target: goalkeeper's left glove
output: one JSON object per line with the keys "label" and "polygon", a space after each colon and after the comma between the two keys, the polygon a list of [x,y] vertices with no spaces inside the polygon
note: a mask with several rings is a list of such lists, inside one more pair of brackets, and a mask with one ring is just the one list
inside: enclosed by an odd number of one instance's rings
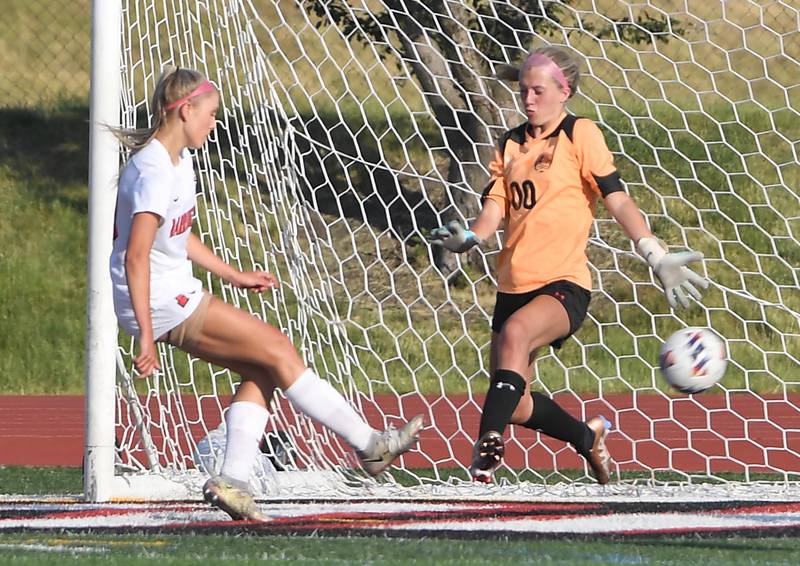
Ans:
{"label": "goalkeeper's left glove", "polygon": [[703,253],[690,251],[674,253],[669,253],[665,244],[656,238],[645,237],[640,239],[637,243],[637,251],[648,263],[662,284],[667,300],[671,307],[676,308],[678,303],[685,308],[690,307],[686,292],[699,301],[703,296],[694,285],[707,289],[710,282],[685,266],[689,263],[702,260]]}
{"label": "goalkeeper's left glove", "polygon": [[449,250],[457,253],[461,253],[467,251],[473,247],[482,243],[482,239],[473,232],[464,228],[459,221],[452,221],[446,225],[432,230],[427,238],[430,243],[434,245],[441,245]]}

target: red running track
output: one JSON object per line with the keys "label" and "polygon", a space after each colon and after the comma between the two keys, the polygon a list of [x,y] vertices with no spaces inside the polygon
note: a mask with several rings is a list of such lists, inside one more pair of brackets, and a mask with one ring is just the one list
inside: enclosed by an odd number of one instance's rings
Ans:
{"label": "red running track", "polygon": [[[583,401],[586,413],[581,415],[581,401],[573,395],[559,395],[555,398],[571,414],[585,418],[600,413],[613,421],[615,429],[609,436],[608,445],[613,458],[622,469],[674,469],[690,472],[751,471],[783,471],[800,472],[800,395],[761,397],[747,393],[668,398],[650,393],[618,395]],[[0,396],[0,465],[81,466],[84,432],[84,396]],[[407,455],[403,464],[408,467],[452,466],[469,461],[472,444],[471,435],[477,432],[481,399],[471,400],[464,395],[425,399],[415,393],[399,397],[382,397],[368,404],[365,399],[363,410],[372,426],[383,427],[378,404],[389,423],[421,413],[437,426],[424,429],[418,452]],[[581,459],[561,442],[546,438],[539,439],[537,433],[521,427],[512,427],[512,437],[507,446],[506,462],[512,467],[559,468],[583,467]],[[217,427],[219,411],[210,405],[202,408],[208,429]],[[194,400],[185,399],[188,419],[196,419],[198,412]],[[202,425],[189,426],[195,439],[202,437]]]}

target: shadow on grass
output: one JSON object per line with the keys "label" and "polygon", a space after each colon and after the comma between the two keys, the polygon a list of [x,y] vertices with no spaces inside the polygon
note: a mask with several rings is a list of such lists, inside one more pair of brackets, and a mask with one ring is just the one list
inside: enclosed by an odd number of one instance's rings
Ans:
{"label": "shadow on grass", "polygon": [[[336,159],[300,140],[300,153],[305,156],[303,166],[306,173],[302,195],[318,213],[365,221],[379,231],[392,227],[400,238],[405,238],[415,231],[415,226],[427,229],[438,225],[438,216],[432,205],[419,190],[408,189],[383,162],[379,140],[368,136],[354,140],[333,116],[299,117],[310,139],[329,139],[332,147],[345,156],[359,155],[358,161],[344,157]],[[64,189],[67,185],[88,184],[89,108],[86,101],[66,99],[41,108],[16,107],[0,108],[0,166],[7,166],[18,179],[39,180],[26,185],[30,191],[30,196],[50,202],[56,201],[82,212],[86,211],[86,195],[77,195]],[[218,151],[228,158],[242,150],[236,146],[241,132],[233,131],[231,136],[218,136]],[[137,122],[141,124],[148,122],[141,110]],[[259,147],[255,140],[249,140],[251,147]],[[261,186],[261,191],[268,192],[266,186]]]}
{"label": "shadow on grass", "polygon": [[0,108],[0,167],[7,167],[11,175],[21,180],[30,197],[48,202],[55,202],[84,213],[87,208],[87,200],[85,191],[76,192],[73,187],[77,184],[84,186],[88,183],[89,107],[85,101],[66,100],[45,108]]}
{"label": "shadow on grass", "polygon": [[[391,123],[377,118],[370,122],[356,114],[344,118],[331,111],[322,110],[312,114],[294,116],[289,121],[273,112],[222,123],[209,141],[209,155],[214,168],[222,170],[233,165],[239,172],[250,171],[247,182],[255,186],[266,201],[272,199],[276,180],[281,181],[284,168],[292,169],[299,185],[292,196],[305,202],[309,209],[320,215],[351,220],[355,225],[368,224],[376,232],[391,230],[400,241],[439,225],[438,211],[426,193],[444,193],[444,184],[432,172],[423,181],[415,171],[420,163],[430,163],[430,157],[421,144],[422,134],[413,135],[413,128],[403,116],[391,116]],[[293,144],[288,147],[283,139],[263,139],[264,132],[280,132],[293,131]],[[415,145],[401,141],[412,137],[417,141]],[[434,136],[434,132],[426,132],[426,136]],[[251,124],[263,124],[255,129]]]}

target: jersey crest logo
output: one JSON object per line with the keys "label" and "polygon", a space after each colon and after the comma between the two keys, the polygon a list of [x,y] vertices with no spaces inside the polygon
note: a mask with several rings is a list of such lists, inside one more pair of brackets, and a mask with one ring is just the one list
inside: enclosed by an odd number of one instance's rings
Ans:
{"label": "jersey crest logo", "polygon": [[189,300],[187,296],[183,294],[178,294],[175,298],[179,306],[183,308],[184,307],[188,304]]}
{"label": "jersey crest logo", "polygon": [[544,171],[550,168],[553,158],[553,154],[546,151],[539,155],[536,160],[534,164],[534,170],[538,172]]}
{"label": "jersey crest logo", "polygon": [[543,151],[537,158],[534,163],[534,171],[539,172],[544,171],[550,168],[558,141],[558,136],[549,138],[546,148]]}

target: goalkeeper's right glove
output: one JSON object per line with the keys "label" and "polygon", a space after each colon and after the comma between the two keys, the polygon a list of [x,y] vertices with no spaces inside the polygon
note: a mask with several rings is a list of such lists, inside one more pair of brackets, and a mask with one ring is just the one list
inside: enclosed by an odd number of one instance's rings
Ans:
{"label": "goalkeeper's right glove", "polygon": [[482,239],[473,232],[464,228],[459,221],[452,221],[446,225],[435,229],[431,231],[427,239],[432,245],[440,245],[453,252],[460,253],[467,251],[473,247],[482,243]]}

